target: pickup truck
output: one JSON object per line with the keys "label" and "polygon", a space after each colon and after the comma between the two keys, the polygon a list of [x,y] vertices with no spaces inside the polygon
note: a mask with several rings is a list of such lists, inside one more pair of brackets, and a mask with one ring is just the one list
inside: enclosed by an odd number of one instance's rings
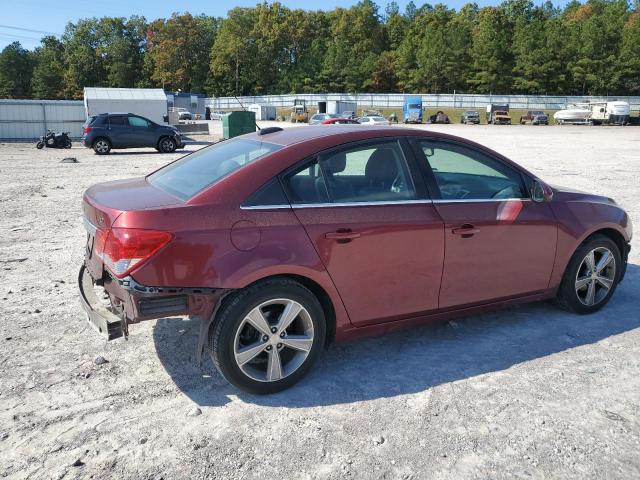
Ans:
{"label": "pickup truck", "polygon": [[525,125],[523,124],[530,123],[533,125],[549,125],[549,117],[545,112],[541,111],[528,111],[526,115],[520,117],[520,124]]}
{"label": "pickup truck", "polygon": [[493,116],[492,123],[495,125],[511,125],[512,121],[508,111],[499,110],[494,112],[493,111]]}

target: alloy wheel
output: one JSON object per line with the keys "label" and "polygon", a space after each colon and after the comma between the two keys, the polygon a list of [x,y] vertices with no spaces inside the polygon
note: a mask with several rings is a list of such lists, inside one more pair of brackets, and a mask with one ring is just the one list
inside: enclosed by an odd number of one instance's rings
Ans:
{"label": "alloy wheel", "polygon": [[290,299],[279,298],[267,301],[253,308],[244,318],[237,329],[234,340],[234,357],[237,365],[244,374],[254,380],[264,382],[275,382],[290,375],[300,368],[308,356],[314,343],[314,329],[310,314],[300,303]]}
{"label": "alloy wheel", "polygon": [[172,140],[164,138],[161,142],[161,150],[164,152],[169,153],[173,152],[175,148]]}
{"label": "alloy wheel", "polygon": [[95,150],[100,153],[104,153],[108,152],[109,148],[109,146],[107,142],[103,140],[98,140],[95,145]]}
{"label": "alloy wheel", "polygon": [[614,255],[608,248],[602,247],[597,247],[589,252],[582,261],[579,267],[576,275],[575,286],[576,295],[581,303],[586,306],[592,306],[597,304],[604,300],[613,286],[615,281],[616,269],[616,263]]}

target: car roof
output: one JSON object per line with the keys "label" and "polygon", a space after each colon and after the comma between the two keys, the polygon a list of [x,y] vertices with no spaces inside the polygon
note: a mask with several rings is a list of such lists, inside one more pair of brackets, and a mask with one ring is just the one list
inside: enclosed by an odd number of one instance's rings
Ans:
{"label": "car roof", "polygon": [[286,128],[282,130],[264,135],[259,135],[258,132],[245,135],[242,137],[249,139],[277,144],[283,146],[288,146],[312,140],[321,139],[325,140],[329,143],[333,143],[337,144],[342,143],[344,136],[346,141],[369,139],[373,139],[381,137],[398,136],[444,137],[457,138],[452,136],[440,133],[435,134],[429,131],[407,127],[393,127],[389,126],[379,127],[366,127],[356,124],[345,124],[338,125],[334,128],[328,129],[324,126],[305,126]]}

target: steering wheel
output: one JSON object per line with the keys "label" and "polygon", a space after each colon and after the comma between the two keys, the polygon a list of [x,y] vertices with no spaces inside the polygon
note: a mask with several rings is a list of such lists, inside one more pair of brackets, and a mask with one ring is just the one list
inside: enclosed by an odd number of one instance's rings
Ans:
{"label": "steering wheel", "polygon": [[491,196],[492,199],[507,198],[512,198],[513,196],[513,188],[512,186],[508,186],[498,191]]}

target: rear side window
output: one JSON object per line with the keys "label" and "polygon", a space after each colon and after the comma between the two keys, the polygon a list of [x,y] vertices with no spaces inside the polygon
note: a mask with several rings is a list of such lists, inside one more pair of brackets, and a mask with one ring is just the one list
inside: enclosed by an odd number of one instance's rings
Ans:
{"label": "rear side window", "polygon": [[184,157],[164,167],[148,176],[148,180],[151,184],[168,192],[184,200],[192,197],[220,179],[250,163],[281,149],[280,145],[253,140],[241,139],[231,139],[202,149],[190,155]]}
{"label": "rear side window", "polygon": [[284,181],[286,188],[292,204],[309,204],[328,203],[329,199],[327,190],[322,173],[318,165],[317,161],[313,161],[285,176]]}
{"label": "rear side window", "polygon": [[109,116],[109,122],[110,126],[123,126],[127,124],[127,117],[124,115],[113,115]]}

